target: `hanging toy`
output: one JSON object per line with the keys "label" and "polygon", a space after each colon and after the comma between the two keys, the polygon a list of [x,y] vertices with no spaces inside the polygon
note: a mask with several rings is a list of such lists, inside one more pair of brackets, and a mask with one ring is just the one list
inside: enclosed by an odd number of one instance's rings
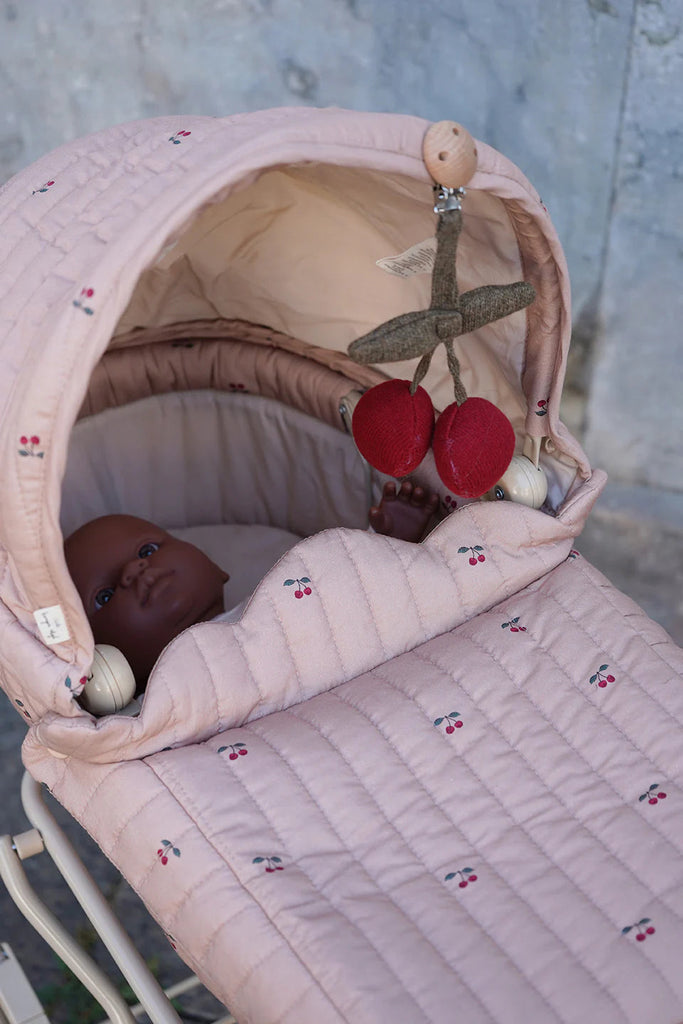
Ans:
{"label": "hanging toy", "polygon": [[[432,444],[438,476],[452,492],[470,498],[480,497],[504,475],[516,447],[513,428],[506,416],[488,400],[478,397],[469,398],[460,378],[460,366],[454,348],[454,339],[528,306],[536,298],[534,288],[524,281],[502,286],[487,285],[459,294],[456,273],[456,252],[462,224],[461,203],[465,185],[476,170],[477,150],[468,131],[453,122],[438,122],[427,131],[423,149],[425,161],[432,176],[440,183],[436,186],[438,222],[430,304],[429,309],[399,315],[353,342],[349,347],[349,356],[363,365],[420,358],[412,381],[390,380],[368,390],[359,401],[353,415],[353,433],[360,452],[378,470],[399,478],[416,469]],[[419,386],[429,368],[434,351],[441,343],[445,347],[448,367],[453,379],[455,401],[440,414],[432,434],[433,412],[428,394]]]}

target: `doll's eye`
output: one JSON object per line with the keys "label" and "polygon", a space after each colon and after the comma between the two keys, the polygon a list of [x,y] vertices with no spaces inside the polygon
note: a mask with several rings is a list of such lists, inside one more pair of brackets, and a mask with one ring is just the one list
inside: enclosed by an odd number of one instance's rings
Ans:
{"label": "doll's eye", "polygon": [[138,553],[138,558],[146,558],[150,556],[159,549],[159,544],[152,542],[143,545],[140,549]]}
{"label": "doll's eye", "polygon": [[505,500],[506,495],[502,487],[498,485],[494,488],[494,493],[496,500]]}
{"label": "doll's eye", "polygon": [[96,593],[94,603],[97,611],[110,601],[114,593],[114,587],[106,587]]}

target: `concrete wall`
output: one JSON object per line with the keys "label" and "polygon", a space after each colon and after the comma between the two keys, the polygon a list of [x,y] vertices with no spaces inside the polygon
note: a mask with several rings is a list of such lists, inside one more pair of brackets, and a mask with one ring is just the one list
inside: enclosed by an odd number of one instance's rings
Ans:
{"label": "concrete wall", "polygon": [[[50,148],[111,123],[166,113],[222,114],[285,104],[331,105],[418,114],[431,119],[454,118],[515,161],[536,185],[552,215],[568,257],[574,298],[575,343],[569,370],[565,417],[582,438],[594,463],[608,469],[616,488],[645,487],[656,539],[658,506],[666,504],[666,523],[683,522],[683,346],[681,342],[683,234],[683,3],[675,0],[153,0],[0,0],[0,182]],[[627,514],[642,519],[642,499]]]}

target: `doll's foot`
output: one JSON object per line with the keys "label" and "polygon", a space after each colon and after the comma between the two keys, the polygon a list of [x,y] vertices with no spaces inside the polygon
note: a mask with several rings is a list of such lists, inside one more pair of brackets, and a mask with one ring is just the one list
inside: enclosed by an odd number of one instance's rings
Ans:
{"label": "doll's foot", "polygon": [[427,491],[419,485],[414,485],[409,479],[402,483],[397,493],[395,482],[387,482],[384,486],[380,505],[371,507],[369,514],[370,524],[376,533],[395,537],[399,539],[418,543],[422,538],[430,520],[439,507],[439,495],[435,492]]}

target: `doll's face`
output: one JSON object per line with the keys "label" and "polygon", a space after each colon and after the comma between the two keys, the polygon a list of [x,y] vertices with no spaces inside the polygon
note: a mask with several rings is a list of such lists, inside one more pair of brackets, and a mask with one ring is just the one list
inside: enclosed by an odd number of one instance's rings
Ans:
{"label": "doll's face", "polygon": [[68,568],[83,603],[96,643],[108,643],[120,649],[131,665],[140,690],[164,647],[184,629],[195,623],[212,618],[224,610],[223,587],[229,576],[194,545],[178,540],[156,525],[133,516],[109,515],[89,522],[69,537],[64,548]]}

